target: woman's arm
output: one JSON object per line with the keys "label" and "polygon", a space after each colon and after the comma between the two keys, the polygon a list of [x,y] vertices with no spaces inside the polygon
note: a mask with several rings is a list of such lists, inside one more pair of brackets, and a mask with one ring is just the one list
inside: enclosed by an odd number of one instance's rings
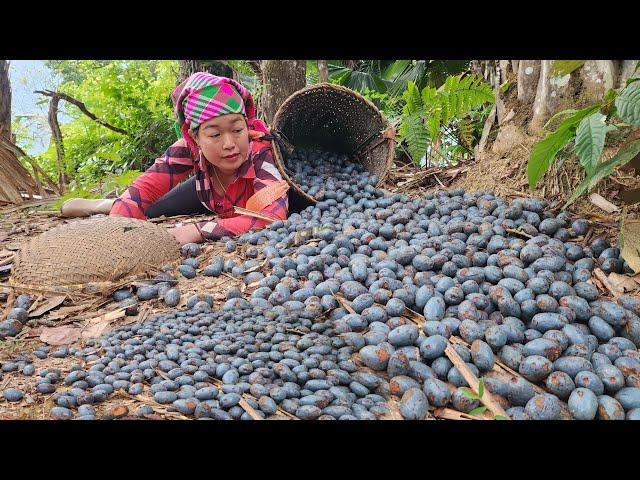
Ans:
{"label": "woman's arm", "polygon": [[110,212],[110,216],[121,216],[133,218],[146,219],[145,212],[152,204],[174,187],[193,170],[194,159],[183,138],[170,145],[162,157],[156,159],[154,164],[135,180],[133,184],[115,201]]}

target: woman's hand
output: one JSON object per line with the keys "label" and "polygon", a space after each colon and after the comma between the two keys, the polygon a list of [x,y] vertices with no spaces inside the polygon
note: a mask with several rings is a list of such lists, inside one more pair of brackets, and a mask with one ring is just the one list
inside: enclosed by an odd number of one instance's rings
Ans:
{"label": "woman's hand", "polygon": [[203,238],[194,223],[182,226],[168,229],[168,232],[182,245],[193,242],[198,243],[203,241]]}

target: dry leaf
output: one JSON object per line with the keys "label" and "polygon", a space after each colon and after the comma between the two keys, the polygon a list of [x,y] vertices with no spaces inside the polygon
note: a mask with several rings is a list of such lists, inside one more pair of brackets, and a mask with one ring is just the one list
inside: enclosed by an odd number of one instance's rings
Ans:
{"label": "dry leaf", "polygon": [[82,338],[86,340],[98,338],[103,334],[110,331],[110,321],[103,321],[92,325],[82,330],[81,334]]}
{"label": "dry leaf", "polygon": [[92,318],[88,322],[89,324],[93,324],[100,323],[103,321],[111,322],[112,321],[125,316],[125,308],[119,308],[102,315]]}
{"label": "dry leaf", "polygon": [[39,306],[40,302],[44,299],[43,295],[39,294],[38,296],[33,302],[28,310],[28,313],[30,313],[34,311]]}
{"label": "dry leaf", "polygon": [[635,291],[640,289],[640,285],[634,277],[618,274],[613,272],[608,275],[608,280],[614,290],[616,290],[619,294],[623,294],[629,292]]}
{"label": "dry leaf", "polygon": [[59,296],[53,297],[48,300],[41,306],[29,314],[29,318],[38,317],[51,310],[55,308],[63,303],[67,297],[66,296]]}
{"label": "dry leaf", "polygon": [[63,326],[59,327],[44,328],[40,336],[40,340],[45,343],[56,346],[70,344],[80,339],[81,337],[81,330],[79,327],[69,326]]}
{"label": "dry leaf", "polygon": [[74,313],[80,312],[88,308],[91,305],[77,305],[75,306],[63,307],[56,311],[51,314],[48,318],[50,320],[60,320],[65,318]]}
{"label": "dry leaf", "polygon": [[621,255],[629,265],[636,273],[640,272],[640,222],[636,221],[625,221],[622,228],[623,246],[621,253]]}

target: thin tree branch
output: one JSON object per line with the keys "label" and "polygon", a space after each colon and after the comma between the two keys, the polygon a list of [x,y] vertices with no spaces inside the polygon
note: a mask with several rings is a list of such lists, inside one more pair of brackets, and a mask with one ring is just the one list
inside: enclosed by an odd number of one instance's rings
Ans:
{"label": "thin tree branch", "polygon": [[63,165],[65,164],[64,159],[64,146],[61,132],[57,118],[58,105],[59,101],[59,95],[53,94],[49,105],[48,120],[54,139],[56,145],[58,176],[58,180],[60,191],[63,192],[67,179]]}
{"label": "thin tree branch", "polygon": [[37,93],[54,98],[56,96],[64,100],[77,106],[80,110],[84,114],[97,123],[117,133],[125,135],[130,135],[127,131],[114,126],[102,120],[97,117],[87,109],[84,103],[72,97],[67,94],[60,92],[54,92],[47,90],[43,91],[36,91],[33,93]]}

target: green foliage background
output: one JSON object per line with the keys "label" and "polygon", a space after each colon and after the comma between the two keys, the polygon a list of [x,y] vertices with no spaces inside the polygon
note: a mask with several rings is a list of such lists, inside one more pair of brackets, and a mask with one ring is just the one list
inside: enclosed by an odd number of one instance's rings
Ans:
{"label": "green foliage background", "polygon": [[[71,188],[80,188],[92,184],[109,174],[120,174],[129,170],[144,170],[158,157],[175,138],[170,94],[178,78],[179,66],[177,61],[156,60],[148,61],[118,61],[82,60],[78,61],[48,61],[48,66],[62,76],[63,80],[59,90],[83,102],[88,110],[104,121],[129,133],[125,135],[113,131],[91,120],[75,106],[62,100],[59,106],[71,120],[61,125],[66,157],[65,171],[72,180]],[[37,159],[42,167],[53,176],[57,177],[56,150],[53,141],[48,150]]]}
{"label": "green foliage background", "polygon": [[[173,114],[170,95],[180,76],[180,62],[169,60],[50,60],[45,63],[62,81],[57,90],[84,103],[88,110],[102,120],[127,132],[123,134],[115,132],[91,120],[73,104],[60,99],[58,119],[62,130],[65,158],[62,172],[58,172],[56,146],[52,140],[47,150],[34,158],[52,178],[57,180],[59,173],[64,173],[69,180],[66,190],[71,196],[100,196],[119,190],[152,164],[175,139]],[[480,84],[466,85],[471,79],[460,81],[458,75],[468,68],[468,61],[412,60],[357,60],[351,61],[329,60],[329,82],[341,84],[360,92],[378,106],[400,133],[398,148],[415,156],[424,154],[425,144],[433,140],[439,129],[452,128],[456,137],[447,147],[453,162],[462,158],[476,140],[485,114],[473,115],[474,108],[481,102],[468,99],[485,87]],[[258,98],[263,88],[248,60],[226,60],[227,65],[237,72],[242,83]],[[425,96],[430,93],[436,103],[422,100],[414,116],[408,115],[407,101],[416,87]],[[316,60],[307,60],[307,84],[319,82]],[[14,130],[25,147],[30,141],[19,118],[14,124]],[[51,98],[43,96],[39,102],[46,104]],[[436,95],[436,89],[441,86],[445,89]]]}

